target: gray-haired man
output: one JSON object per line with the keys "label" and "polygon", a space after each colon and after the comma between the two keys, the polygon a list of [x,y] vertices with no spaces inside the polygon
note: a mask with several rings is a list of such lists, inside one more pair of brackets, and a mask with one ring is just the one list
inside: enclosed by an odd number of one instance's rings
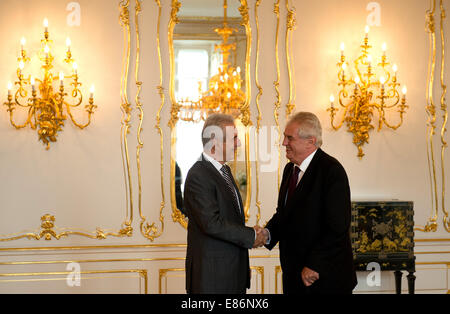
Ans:
{"label": "gray-haired man", "polygon": [[250,286],[250,273],[248,249],[262,245],[265,239],[261,231],[257,233],[258,227],[253,228],[245,226],[244,210],[240,194],[235,184],[230,169],[225,163],[233,158],[235,150],[241,145],[239,140],[233,117],[225,114],[213,114],[206,119],[202,134],[202,139],[204,150],[200,158],[189,171],[186,180],[184,194],[184,207],[189,219],[188,230],[186,265],[186,287],[187,293],[216,293],[239,294],[245,293]]}

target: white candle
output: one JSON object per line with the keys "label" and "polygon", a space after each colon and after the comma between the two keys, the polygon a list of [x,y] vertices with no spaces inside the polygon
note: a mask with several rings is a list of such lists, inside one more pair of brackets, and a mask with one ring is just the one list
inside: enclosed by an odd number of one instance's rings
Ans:
{"label": "white candle", "polygon": [[365,28],[365,36],[366,40],[368,37],[368,33],[370,29],[368,25],[366,25]]}
{"label": "white candle", "polygon": [[19,63],[19,75],[22,75],[22,71],[24,68],[24,63],[22,59]]}
{"label": "white candle", "polygon": [[61,70],[60,74],[59,72],[60,86],[63,86],[64,84],[64,74]]}
{"label": "white candle", "polygon": [[402,89],[403,99],[407,98],[406,97],[407,89],[406,85],[405,86],[404,85]]}
{"label": "white candle", "polygon": [[50,50],[47,44],[46,44],[44,48],[45,56],[47,60],[49,57],[49,52]]}
{"label": "white candle", "polygon": [[344,56],[345,45],[343,41],[340,45],[341,55],[342,56]]}
{"label": "white candle", "polygon": [[345,71],[347,67],[346,63],[343,63],[342,66],[342,76],[344,79],[345,75]]}
{"label": "white candle", "polygon": [[26,40],[23,36],[21,39],[21,51],[25,50],[24,49],[24,45],[26,44]]}
{"label": "white candle", "polygon": [[360,84],[360,80],[359,76],[356,76],[355,79],[355,91],[358,87],[359,82]]}
{"label": "white candle", "polygon": [[74,62],[73,65],[74,74],[77,75],[77,69],[78,67],[76,62]]}
{"label": "white candle", "polygon": [[333,108],[334,98],[333,94],[332,96],[331,94],[330,96],[329,100],[330,98],[331,108]]}
{"label": "white candle", "polygon": [[68,50],[66,51],[70,52],[71,41],[69,37],[67,37],[66,40],[66,45]]}
{"label": "white candle", "polygon": [[383,56],[387,56],[386,55],[387,46],[386,43],[383,43],[382,46]]}
{"label": "white candle", "polygon": [[45,32],[48,32],[48,20],[46,17],[43,22],[43,25],[45,29]]}
{"label": "white candle", "polygon": [[30,81],[32,87],[32,91],[35,92],[35,80],[33,76],[31,76]]}
{"label": "white candle", "polygon": [[383,76],[380,77],[381,88],[384,89],[384,84],[386,81],[385,77]]}
{"label": "white candle", "polygon": [[94,85],[91,85],[90,92],[90,98],[93,99],[95,89]]}
{"label": "white candle", "polygon": [[10,82],[9,81],[7,86],[8,90],[8,96],[11,96],[12,83]]}

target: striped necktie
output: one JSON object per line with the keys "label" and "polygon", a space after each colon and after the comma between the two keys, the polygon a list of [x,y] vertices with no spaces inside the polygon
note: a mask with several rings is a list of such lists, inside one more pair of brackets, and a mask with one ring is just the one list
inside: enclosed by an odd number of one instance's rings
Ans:
{"label": "striped necktie", "polygon": [[238,195],[236,194],[237,192],[232,181],[233,179],[233,177],[230,169],[227,165],[223,165],[221,169],[220,169],[229,189],[233,195],[238,208],[241,212],[241,208],[239,202]]}

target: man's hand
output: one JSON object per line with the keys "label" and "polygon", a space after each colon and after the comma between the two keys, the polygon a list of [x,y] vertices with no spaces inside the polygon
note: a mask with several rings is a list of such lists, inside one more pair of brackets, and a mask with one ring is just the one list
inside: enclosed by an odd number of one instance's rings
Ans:
{"label": "man's hand", "polygon": [[268,238],[268,234],[267,230],[257,225],[256,225],[253,227],[255,231],[256,237],[253,247],[253,248],[257,248],[262,246],[266,243]]}
{"label": "man's hand", "polygon": [[309,287],[310,286],[317,280],[319,279],[319,273],[318,273],[311,269],[307,267],[304,267],[301,273],[302,280],[305,286]]}

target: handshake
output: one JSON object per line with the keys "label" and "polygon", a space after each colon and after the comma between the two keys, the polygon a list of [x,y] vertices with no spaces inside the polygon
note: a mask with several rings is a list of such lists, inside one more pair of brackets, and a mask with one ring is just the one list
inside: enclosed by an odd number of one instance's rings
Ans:
{"label": "handshake", "polygon": [[255,230],[255,241],[253,247],[254,248],[258,248],[262,246],[266,243],[269,238],[269,234],[268,230],[258,225],[256,225],[252,228]]}

